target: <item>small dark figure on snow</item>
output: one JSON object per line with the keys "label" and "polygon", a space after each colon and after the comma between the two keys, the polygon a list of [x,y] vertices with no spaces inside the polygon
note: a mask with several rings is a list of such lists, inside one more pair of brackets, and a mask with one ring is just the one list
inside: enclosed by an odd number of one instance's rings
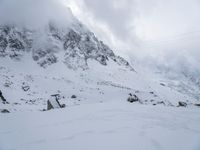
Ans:
{"label": "small dark figure on snow", "polygon": [[3,95],[1,89],[0,92],[0,98],[5,104],[6,100]]}
{"label": "small dark figure on snow", "polygon": [[129,93],[129,97],[128,97],[127,101],[131,103],[139,101],[139,98],[134,94]]}

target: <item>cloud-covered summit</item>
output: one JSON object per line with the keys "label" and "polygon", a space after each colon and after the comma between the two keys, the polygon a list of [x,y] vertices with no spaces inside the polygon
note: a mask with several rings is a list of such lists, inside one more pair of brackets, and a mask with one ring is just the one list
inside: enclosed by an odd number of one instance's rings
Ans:
{"label": "cloud-covered summit", "polygon": [[45,25],[50,21],[54,21],[61,25],[65,25],[69,24],[72,20],[72,16],[73,16],[70,9],[65,6],[61,0],[0,0],[0,24],[14,24],[26,26],[30,27],[37,28],[41,27]]}

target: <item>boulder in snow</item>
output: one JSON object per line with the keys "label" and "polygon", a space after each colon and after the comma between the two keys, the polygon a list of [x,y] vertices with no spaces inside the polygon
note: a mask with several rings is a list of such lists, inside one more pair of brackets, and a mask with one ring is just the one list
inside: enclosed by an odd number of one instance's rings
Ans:
{"label": "boulder in snow", "polygon": [[161,86],[167,86],[163,83],[160,83]]}
{"label": "boulder in snow", "polygon": [[1,112],[2,113],[11,113],[6,109],[2,109]]}
{"label": "boulder in snow", "polygon": [[1,91],[0,89],[0,100],[3,100],[1,101],[5,103],[6,101],[6,100],[3,95]]}
{"label": "boulder in snow", "polygon": [[65,106],[65,104],[60,104],[59,99],[60,95],[58,94],[53,94],[55,95],[51,95],[51,97],[47,102],[47,110],[49,110],[59,108],[64,108]]}
{"label": "boulder in snow", "polygon": [[128,99],[126,100],[131,103],[139,101],[139,99],[135,94],[131,94],[130,92]]}
{"label": "boulder in snow", "polygon": [[185,102],[179,101],[178,103],[178,107],[186,107],[187,105],[187,103]]}
{"label": "boulder in snow", "polygon": [[73,98],[73,99],[78,97],[76,95],[72,95],[71,98]]}
{"label": "boulder in snow", "polygon": [[200,104],[193,104],[196,106],[200,107]]}

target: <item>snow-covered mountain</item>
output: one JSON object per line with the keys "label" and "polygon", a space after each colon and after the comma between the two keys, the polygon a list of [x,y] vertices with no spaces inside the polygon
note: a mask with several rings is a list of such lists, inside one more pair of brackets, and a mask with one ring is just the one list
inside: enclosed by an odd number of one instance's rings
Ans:
{"label": "snow-covered mountain", "polygon": [[[174,150],[181,149],[186,150],[190,149],[199,150],[200,125],[199,110],[200,102],[197,94],[199,89],[192,89],[185,78],[180,78],[179,73],[174,74],[176,78],[172,76],[165,76],[161,74],[167,68],[159,69],[159,74],[155,73],[153,69],[130,62],[117,55],[71,14],[70,10],[65,7],[57,6],[57,0],[7,0],[0,2],[2,4],[11,6],[11,12],[6,10],[10,7],[4,7],[0,6],[0,120],[0,150],[17,149],[21,150],[34,149],[44,150],[67,149],[73,150],[86,149],[106,149],[113,150],[130,149],[153,150],[157,149]],[[47,103],[51,100],[53,94],[57,94],[60,104],[53,99],[59,108],[64,105],[65,108],[47,111]],[[178,86],[180,81],[184,81],[185,86]],[[198,84],[197,78],[190,79]],[[22,12],[20,6],[25,6]],[[132,97],[128,96],[131,92]],[[34,22],[38,20],[42,22]],[[28,15],[24,14],[25,11]]]}
{"label": "snow-covered mountain", "polygon": [[[179,101],[183,101],[192,106],[198,100],[189,95],[180,93],[161,82],[153,79],[144,72],[136,72],[132,66],[126,60],[119,56],[116,56],[112,50],[100,40],[71,14],[69,10],[67,23],[61,24],[55,20],[50,20],[43,25],[36,28],[30,26],[18,24],[9,24],[1,23],[0,28],[0,88],[9,103],[10,104],[1,105],[1,109],[6,108],[11,111],[20,110],[41,110],[46,108],[46,102],[51,94],[60,94],[60,100],[68,106],[84,103],[102,102],[112,100],[126,101],[129,93],[135,93],[139,98],[141,104],[151,104],[155,105],[159,104],[169,106],[177,106]],[[70,99],[73,94],[78,98]]]}
{"label": "snow-covered mountain", "polygon": [[[89,59],[95,60],[103,65],[107,65],[109,59],[114,61],[120,65],[125,66],[131,70],[135,70],[129,65],[129,63],[120,56],[116,56],[110,48],[101,41],[98,40],[93,33],[86,29],[81,23],[74,19],[73,23],[69,26],[63,28],[59,28],[55,23],[49,22],[44,28],[36,30],[32,30],[27,28],[21,27],[14,25],[0,25],[0,57],[8,57],[12,59],[19,60],[27,53],[31,53],[33,60],[42,67],[46,68],[49,65],[56,63],[60,61],[66,64],[69,68],[76,69],[78,68],[87,69],[88,67],[87,63]],[[62,58],[57,56],[62,52]]]}
{"label": "snow-covered mountain", "polygon": [[[105,69],[110,70],[101,73],[106,79],[114,70],[119,70],[116,68],[121,68],[121,70],[126,70],[129,72],[135,73],[135,71],[126,60],[119,56],[116,56],[112,50],[100,40],[72,15],[69,11],[67,24],[61,24],[54,20],[49,20],[45,25],[38,28],[34,28],[16,24],[0,24],[0,66],[1,86],[0,88],[10,104],[20,104],[22,100],[26,103],[37,104],[43,100],[43,104],[46,105],[46,101],[51,94],[64,92],[65,93],[63,97],[66,100],[65,96],[73,93],[65,91],[67,88],[70,91],[75,90],[74,93],[78,91],[89,88],[88,82],[91,80],[97,84],[108,84],[112,81],[104,81],[93,79],[99,76],[101,72],[97,74],[95,73]],[[84,86],[82,87],[77,83],[81,78]],[[90,79],[90,70],[97,70],[91,73],[92,77]],[[95,87],[96,93],[99,89]],[[84,99],[88,99],[87,95]]]}
{"label": "snow-covered mountain", "polygon": [[[170,63],[162,63],[155,59],[149,58],[144,61],[138,60],[137,64],[135,63],[136,68],[134,68],[140,72],[148,72],[154,76],[150,77],[154,79],[165,83],[165,85],[181,93],[185,94],[198,100],[200,99],[200,92],[199,94],[200,88],[200,77],[199,79],[200,74],[199,70],[187,61],[179,61],[178,63],[174,62]],[[136,58],[135,60],[137,60],[137,58],[133,56],[132,55],[131,59]],[[133,63],[132,61],[131,64]]]}
{"label": "snow-covered mountain", "polygon": [[158,76],[160,76],[164,82],[165,81],[168,85],[168,86],[174,89],[175,90],[179,91],[179,92],[190,96],[193,97],[198,100],[200,99],[200,92],[199,94],[200,88],[200,80],[198,71],[191,72],[187,69],[182,68],[182,70],[175,70],[172,68],[167,68],[163,66],[162,68],[160,67],[156,68]]}

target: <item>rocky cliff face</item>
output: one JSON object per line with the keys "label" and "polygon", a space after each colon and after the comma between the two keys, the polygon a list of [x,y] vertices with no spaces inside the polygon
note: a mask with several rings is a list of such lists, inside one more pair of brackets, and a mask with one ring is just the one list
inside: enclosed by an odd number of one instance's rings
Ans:
{"label": "rocky cliff face", "polygon": [[61,28],[54,23],[51,22],[43,28],[36,30],[26,28],[13,25],[0,25],[0,57],[8,57],[19,60],[26,53],[31,53],[33,60],[42,67],[46,68],[49,65],[53,64],[59,61],[61,61],[66,64],[70,68],[74,70],[80,68],[85,69],[89,68],[87,63],[89,59],[97,61],[101,64],[106,66],[110,60],[115,62],[119,65],[122,65],[127,68],[133,71],[134,70],[129,64],[126,60],[119,56],[116,56],[110,48],[101,41],[96,38],[94,34],[87,29],[79,22],[74,23],[71,27]]}

